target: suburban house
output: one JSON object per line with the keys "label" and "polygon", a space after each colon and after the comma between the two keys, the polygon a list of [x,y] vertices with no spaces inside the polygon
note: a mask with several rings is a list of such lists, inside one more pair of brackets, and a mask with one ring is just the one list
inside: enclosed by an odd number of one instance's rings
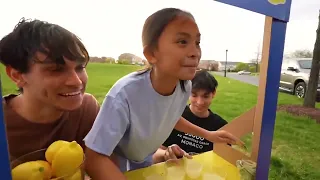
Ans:
{"label": "suburban house", "polygon": [[[236,67],[239,62],[233,62],[227,61],[227,68],[226,66],[227,71],[230,70],[231,70],[231,71],[236,69]],[[225,70],[225,66],[226,62],[224,61],[220,61],[221,66],[219,67],[219,71],[224,71]]]}
{"label": "suburban house", "polygon": [[205,69],[211,71],[218,71],[220,66],[221,66],[221,63],[219,61],[211,60],[200,60],[198,67],[198,69]]}
{"label": "suburban house", "polygon": [[146,60],[143,59],[133,54],[129,53],[125,53],[121,54],[118,58],[118,60],[124,60],[131,64],[144,65]]}
{"label": "suburban house", "polygon": [[131,64],[135,64],[144,65],[145,64],[144,61],[146,61],[141,58],[137,56],[133,56],[131,60]]}

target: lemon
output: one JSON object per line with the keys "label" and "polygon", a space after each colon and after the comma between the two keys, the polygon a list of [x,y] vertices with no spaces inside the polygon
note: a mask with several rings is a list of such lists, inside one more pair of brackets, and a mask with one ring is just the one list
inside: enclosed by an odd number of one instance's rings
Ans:
{"label": "lemon", "polygon": [[75,172],[77,168],[81,165],[84,159],[84,153],[82,147],[75,141],[71,142],[65,146],[63,146],[56,152],[52,161],[51,168],[52,166],[53,175],[55,175],[55,177],[60,177],[64,176],[69,175]]}
{"label": "lemon", "polygon": [[66,178],[66,180],[82,180],[81,170],[78,170],[77,172],[70,177]]}
{"label": "lemon", "polygon": [[[67,177],[63,177],[63,180],[83,180],[82,176],[81,175],[81,170],[79,170],[74,174],[72,175]],[[53,178],[50,180],[61,180],[61,178],[57,177],[59,178]]]}
{"label": "lemon", "polygon": [[44,179],[50,179],[52,175],[52,170],[50,164],[46,161],[40,160],[35,161],[40,164],[40,166],[44,168]]}
{"label": "lemon", "polygon": [[52,161],[57,151],[59,151],[60,148],[69,144],[70,142],[62,140],[58,140],[58,141],[53,142],[47,149],[45,153],[45,157],[48,162],[51,163],[52,163]]}
{"label": "lemon", "polygon": [[45,161],[31,161],[19,165],[12,169],[11,174],[12,172],[12,180],[49,180],[51,177],[51,172],[49,164],[46,164]]}
{"label": "lemon", "polygon": [[286,0],[268,0],[271,4],[275,5],[284,4],[286,3]]}
{"label": "lemon", "polygon": [[38,172],[37,170],[37,172],[32,174],[28,179],[29,180],[48,180],[50,179],[45,179],[44,176],[43,172],[43,168],[40,168]]}

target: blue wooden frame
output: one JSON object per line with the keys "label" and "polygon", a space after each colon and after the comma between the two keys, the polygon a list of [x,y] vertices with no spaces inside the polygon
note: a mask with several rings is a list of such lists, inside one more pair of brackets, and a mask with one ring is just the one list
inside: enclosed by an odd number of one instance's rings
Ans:
{"label": "blue wooden frame", "polygon": [[[291,4],[291,0],[274,0],[280,2],[276,4],[269,3],[273,0],[214,0],[216,1],[255,12],[272,17],[271,34],[269,53],[269,57],[266,81],[266,89],[262,119],[261,134],[260,133],[259,149],[257,163],[257,170],[256,179],[261,180],[267,180],[268,176],[270,161],[271,151],[274,129],[278,96],[278,90],[280,77],[280,73],[283,55],[284,45],[286,30],[286,25],[289,20]],[[0,172],[2,180],[12,180],[11,174],[7,140],[5,124],[2,103],[0,105],[0,153]],[[2,102],[1,79],[0,75],[0,101]]]}
{"label": "blue wooden frame", "polygon": [[2,91],[1,74],[0,77],[0,102],[1,100],[0,107],[0,121],[1,119],[0,126],[0,160],[0,169],[1,179],[6,180],[10,180],[12,179],[11,175],[11,171],[9,157],[7,139],[6,132],[6,128],[4,118],[2,103]]}
{"label": "blue wooden frame", "polygon": [[256,180],[267,180],[269,171],[271,152],[273,137],[277,106],[279,87],[281,67],[282,63],[286,30],[287,22],[289,21],[291,5],[291,0],[275,0],[279,3],[269,3],[273,0],[216,0],[216,1],[262,14],[267,16],[272,17],[271,28],[271,32],[265,32],[266,36],[266,33],[270,33],[270,41],[268,45],[264,44],[270,48],[265,48],[270,52],[266,53],[269,55],[268,60],[267,72],[266,79],[266,86],[261,124],[261,128],[258,152],[257,163]]}
{"label": "blue wooden frame", "polygon": [[285,37],[286,27],[286,23],[282,21],[273,18],[271,25],[271,33],[269,51],[269,58],[267,71],[266,82],[266,90],[264,100],[264,105],[261,124],[261,129],[259,145],[259,151],[258,151],[256,179],[259,180],[267,180],[268,178],[272,144],[276,114],[278,98],[280,77],[281,68],[283,56]]}

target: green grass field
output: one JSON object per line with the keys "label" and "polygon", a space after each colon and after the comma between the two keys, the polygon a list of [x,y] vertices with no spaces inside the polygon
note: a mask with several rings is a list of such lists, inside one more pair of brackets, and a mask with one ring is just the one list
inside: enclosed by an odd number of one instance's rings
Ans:
{"label": "green grass field", "polygon": [[[292,180],[296,179],[307,180],[320,180],[320,125],[315,123],[315,121],[304,117],[296,117],[283,112],[278,112],[277,115],[275,131],[272,152],[271,166],[269,179],[274,180]],[[230,121],[255,105],[257,98],[257,87],[234,80],[218,76],[216,77],[219,83],[218,91],[211,107],[213,111],[219,114],[227,120]],[[87,91],[95,96],[101,104],[105,95],[117,79],[128,73],[140,68],[135,66],[100,64],[91,63],[87,68],[89,80]],[[15,87],[3,72],[3,67],[0,66],[2,82],[3,94],[14,93]],[[279,93],[279,99],[278,104],[301,104],[302,100],[288,94],[283,93]],[[250,145],[250,138],[243,139]]]}

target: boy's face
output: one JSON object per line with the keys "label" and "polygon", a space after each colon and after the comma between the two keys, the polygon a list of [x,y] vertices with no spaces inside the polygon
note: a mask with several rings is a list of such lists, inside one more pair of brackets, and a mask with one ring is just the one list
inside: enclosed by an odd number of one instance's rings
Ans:
{"label": "boy's face", "polygon": [[44,106],[54,108],[60,110],[73,110],[77,108],[82,104],[83,96],[85,89],[88,77],[85,69],[86,63],[82,63],[75,61],[71,61],[65,58],[65,64],[58,65],[53,61],[47,61],[47,57],[43,54],[38,52],[35,54],[35,58],[40,62],[31,63],[29,72],[25,73],[20,73],[13,69],[9,67],[7,68],[7,72],[10,77],[15,81],[18,86],[23,88],[23,95],[30,99],[34,99],[38,106]]}
{"label": "boy's face", "polygon": [[215,93],[216,92],[209,92],[205,90],[192,90],[192,93],[190,97],[189,98],[191,105],[196,112],[198,113],[202,113],[207,111],[208,110],[211,103],[214,97]]}

